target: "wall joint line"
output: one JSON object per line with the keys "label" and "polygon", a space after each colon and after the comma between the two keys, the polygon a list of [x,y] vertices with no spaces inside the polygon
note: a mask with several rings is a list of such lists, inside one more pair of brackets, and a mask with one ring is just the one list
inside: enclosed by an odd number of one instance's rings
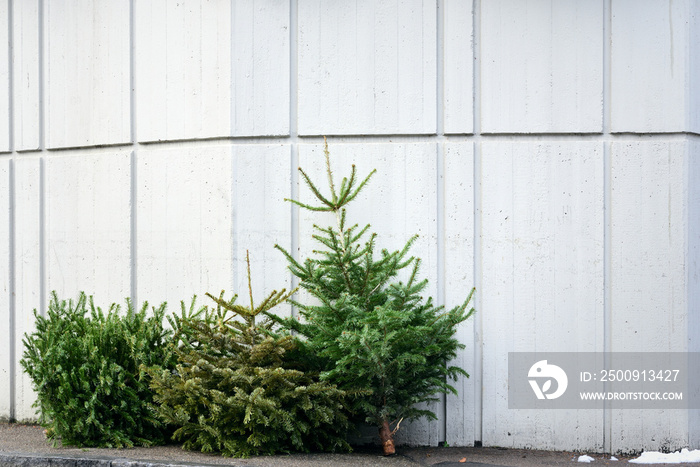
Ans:
{"label": "wall joint line", "polygon": [[[604,366],[610,368],[609,354],[612,350],[612,334],[611,251],[611,227],[612,223],[611,202],[612,197],[611,176],[611,151],[612,141],[617,137],[611,133],[611,61],[612,21],[611,0],[604,0],[603,45],[603,62],[602,66],[603,76],[602,134],[603,154],[603,186],[604,222],[603,285],[604,289],[603,306],[603,349],[605,357]],[[608,453],[612,452],[612,416],[611,409],[605,408],[603,415],[603,450]],[[604,391],[607,391],[608,383],[604,383]]]}
{"label": "wall joint line", "polygon": [[39,53],[38,74],[39,84],[38,88],[39,96],[39,147],[40,153],[39,164],[40,177],[39,186],[39,209],[40,227],[39,234],[40,252],[39,257],[40,279],[40,303],[39,308],[41,316],[46,316],[48,291],[48,277],[47,254],[48,250],[47,217],[46,203],[47,197],[46,189],[47,181],[46,169],[47,149],[46,122],[48,115],[48,108],[46,98],[46,71],[48,58],[47,53],[47,16],[48,0],[39,1],[38,10],[39,19],[38,35]]}
{"label": "wall joint line", "polygon": [[9,256],[8,313],[7,332],[9,332],[9,369],[8,381],[9,387],[9,419],[13,422],[16,418],[16,386],[16,353],[15,349],[16,343],[16,321],[15,317],[16,309],[15,257],[16,253],[15,242],[16,229],[15,218],[15,174],[14,166],[16,154],[14,132],[15,134],[14,115],[14,68],[13,64],[14,48],[14,0],[8,0],[8,37],[9,41],[8,68],[8,93],[9,121],[8,125],[9,137],[9,149],[10,153],[8,178],[9,202],[9,232],[8,246]]}
{"label": "wall joint line", "polygon": [[[437,268],[436,275],[437,295],[436,300],[438,305],[445,305],[446,298],[445,275],[445,184],[444,176],[445,172],[444,167],[445,163],[444,106],[444,66],[445,0],[438,0],[436,10],[437,14],[436,23],[436,155],[436,210]],[[441,394],[438,417],[441,422],[438,427],[438,442],[445,442],[447,437],[447,398],[446,394]]]}
{"label": "wall joint line", "polygon": [[[298,0],[290,0],[289,48],[290,52],[289,61],[289,127],[290,157],[290,193],[291,199],[299,199],[299,179],[298,175],[299,159],[298,109]],[[291,212],[290,222],[291,254],[295,260],[299,260],[299,207],[293,203],[289,203]],[[290,273],[291,283],[290,290],[296,288],[299,284],[298,278]],[[296,310],[293,306],[291,310],[292,316],[296,316]]]}
{"label": "wall joint line", "polygon": [[[481,189],[481,158],[482,154],[481,145],[481,83],[480,79],[481,69],[481,51],[480,47],[481,21],[481,0],[474,0],[473,5],[473,147],[474,154],[473,159],[473,196],[474,206],[473,211],[474,227],[473,238],[474,252],[473,256],[474,266],[473,276],[476,289],[474,300],[474,306],[476,310],[482,310],[482,269],[481,210],[482,206]],[[480,446],[483,441],[483,332],[482,312],[477,312],[474,317],[474,376],[475,380],[474,389],[474,444]]]}
{"label": "wall joint line", "polygon": [[129,97],[130,125],[130,144],[132,149],[129,162],[130,166],[130,235],[129,239],[130,245],[130,295],[133,306],[138,308],[138,285],[137,278],[138,264],[137,245],[138,241],[137,228],[137,197],[138,191],[137,174],[137,151],[138,147],[137,128],[136,78],[135,53],[135,4],[134,0],[129,0],[129,82],[130,86]]}

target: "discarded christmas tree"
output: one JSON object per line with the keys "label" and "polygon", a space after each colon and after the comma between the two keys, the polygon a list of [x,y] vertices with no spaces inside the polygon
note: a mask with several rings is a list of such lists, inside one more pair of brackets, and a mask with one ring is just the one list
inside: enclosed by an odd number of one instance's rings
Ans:
{"label": "discarded christmas tree", "polygon": [[141,365],[159,364],[167,370],[175,366],[168,350],[172,333],[163,326],[166,304],[149,311],[147,302],[138,311],[128,298],[125,310],[113,303],[106,312],[94,304],[93,297],[80,293],[77,300],[60,300],[54,290],[45,317],[35,309],[36,330],[31,334],[25,334],[23,341],[25,350],[20,364],[32,380],[33,388],[37,395],[35,406],[40,409],[40,423],[45,427],[48,438],[65,446],[71,445],[90,447],[127,447],[161,444],[170,436],[169,429],[156,419],[149,408],[153,395],[147,384],[139,376]]}
{"label": "discarded christmas tree", "polygon": [[175,372],[154,368],[147,370],[152,378],[151,386],[156,392],[154,408],[163,420],[177,427],[173,438],[184,441],[183,448],[209,452],[218,451],[225,455],[241,457],[282,452],[318,450],[327,451],[350,450],[345,438],[348,426],[343,392],[328,383],[318,381],[318,374],[306,373],[288,353],[293,353],[297,341],[289,335],[279,335],[274,332],[273,322],[263,315],[287,299],[291,293],[273,291],[259,306],[254,304],[248,263],[249,306],[236,304],[236,295],[229,301],[209,295],[217,304],[216,312],[207,308],[183,314],[174,320],[175,338],[180,344],[175,350],[178,361]]}
{"label": "discarded christmas tree", "polygon": [[[315,205],[289,200],[306,210],[333,212],[337,225],[325,228],[314,226],[316,232],[313,237],[320,245],[314,256],[302,262],[295,260],[290,253],[278,246],[288,259],[292,273],[300,279],[300,286],[316,299],[312,304],[293,301],[303,320],[273,318],[304,337],[303,346],[308,355],[317,356],[316,363],[323,379],[356,396],[351,405],[353,414],[359,419],[379,426],[379,437],[386,456],[395,453],[393,437],[402,419],[437,418],[432,411],[416,407],[417,403],[437,401],[437,393],[457,393],[447,381],[467,374],[463,369],[448,364],[463,346],[454,337],[457,325],[467,319],[474,310],[467,310],[473,291],[464,303],[448,311],[421,296],[428,282],[418,279],[420,260],[408,254],[417,237],[410,238],[401,250],[375,252],[376,233],[368,233],[370,227],[348,226],[345,207],[356,198],[375,172],[371,173],[360,182],[353,164],[349,178],[344,178],[336,191],[327,144],[324,151],[330,194],[324,196],[303,169],[299,168],[301,176],[319,203]],[[404,282],[398,280],[399,273],[405,269],[408,279]]]}

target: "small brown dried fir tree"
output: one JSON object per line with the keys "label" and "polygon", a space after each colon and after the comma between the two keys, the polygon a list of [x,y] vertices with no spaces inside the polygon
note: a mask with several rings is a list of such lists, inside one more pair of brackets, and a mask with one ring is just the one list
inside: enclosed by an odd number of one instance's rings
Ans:
{"label": "small brown dried fir tree", "polygon": [[264,315],[288,298],[292,292],[274,291],[256,307],[253,298],[248,261],[248,284],[250,304],[246,306],[235,303],[237,296],[228,301],[208,294],[217,304],[216,310],[202,309],[195,313],[192,308],[172,323],[175,329],[177,362],[176,371],[149,369],[152,379],[151,386],[155,391],[156,409],[161,418],[177,427],[174,438],[184,441],[184,448],[209,452],[218,451],[225,455],[238,457],[296,451],[346,451],[350,448],[345,439],[348,426],[347,411],[344,405],[345,394],[330,383],[318,381],[318,374],[301,369],[293,354],[298,341],[291,336],[276,333],[273,322]]}

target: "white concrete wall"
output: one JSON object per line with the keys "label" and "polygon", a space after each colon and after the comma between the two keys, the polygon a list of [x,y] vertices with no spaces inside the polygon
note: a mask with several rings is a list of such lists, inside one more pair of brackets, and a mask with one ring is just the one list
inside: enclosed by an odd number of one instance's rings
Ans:
{"label": "white concrete wall", "polygon": [[351,213],[357,222],[372,222],[383,246],[398,247],[415,232],[422,235],[415,248],[437,302],[454,306],[476,285],[478,314],[458,331],[465,348],[457,360],[472,376],[456,383],[460,393],[435,406],[441,420],[415,423],[401,430],[401,440],[415,444],[490,445],[617,452],[644,449],[700,447],[700,419],[696,411],[532,411],[507,409],[507,352],[512,351],[698,351],[700,230],[700,2],[693,0],[398,0],[394,2],[297,0],[208,1],[124,0],[110,2],[35,0],[0,0],[0,217],[0,349],[0,419],[33,420],[31,381],[21,374],[22,335],[33,330],[32,310],[44,311],[51,289],[68,298],[83,289],[105,304],[128,297],[176,306],[193,295],[245,287],[244,252],[250,249],[258,293],[293,284],[275,242],[303,256],[309,249],[310,217],[282,200],[308,196],[295,169],[300,165],[321,176],[322,136],[327,135],[339,171],[355,162],[362,173],[376,167],[379,172]]}

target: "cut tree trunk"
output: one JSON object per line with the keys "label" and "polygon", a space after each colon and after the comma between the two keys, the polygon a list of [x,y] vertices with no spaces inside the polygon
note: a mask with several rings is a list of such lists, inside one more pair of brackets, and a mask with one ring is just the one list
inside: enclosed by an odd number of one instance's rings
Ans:
{"label": "cut tree trunk", "polygon": [[393,434],[389,426],[389,421],[384,420],[382,424],[379,429],[379,435],[383,450],[384,455],[387,456],[395,454],[395,447],[393,438]]}

